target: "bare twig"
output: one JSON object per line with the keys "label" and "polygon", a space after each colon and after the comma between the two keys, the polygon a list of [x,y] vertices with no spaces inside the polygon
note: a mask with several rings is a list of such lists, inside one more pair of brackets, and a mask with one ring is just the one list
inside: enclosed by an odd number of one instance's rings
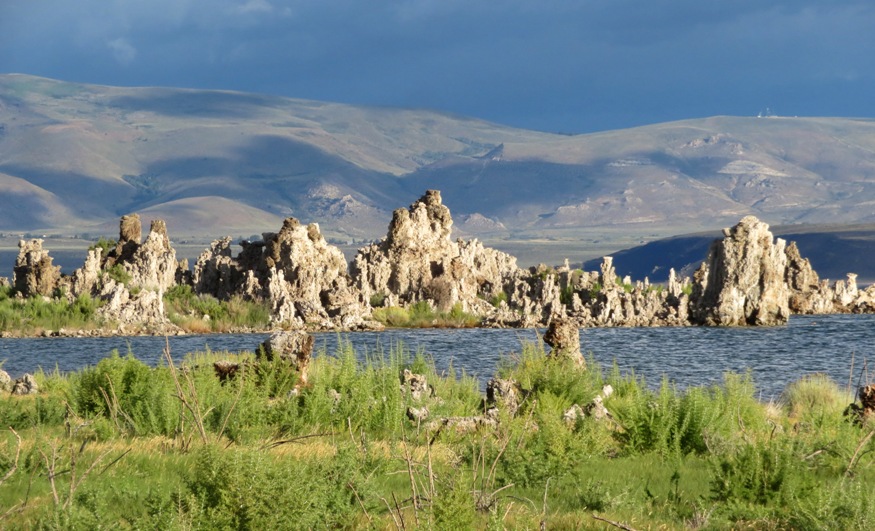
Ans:
{"label": "bare twig", "polygon": [[169,338],[165,335],[165,342],[164,355],[171,373],[177,393],[177,397],[183,405],[192,415],[200,436],[204,445],[209,441],[206,432],[203,422],[203,418],[204,414],[201,413],[199,405],[197,401],[197,394],[193,382],[186,372],[185,376],[189,394],[187,396],[179,380],[175,366],[171,355],[169,343]]}
{"label": "bare twig", "polygon": [[57,455],[57,450],[53,445],[51,460],[40,447],[39,452],[42,456],[46,464],[47,476],[49,480],[55,506],[60,505],[60,501],[55,482],[56,473],[55,472],[55,467]]}
{"label": "bare twig", "polygon": [[426,448],[427,456],[427,468],[429,484],[429,498],[434,500],[436,496],[435,479],[433,468],[431,449],[430,443]]}
{"label": "bare twig", "polygon": [[416,526],[419,527],[418,509],[419,503],[417,494],[416,483],[413,471],[412,459],[410,454],[403,421],[402,422],[402,431],[404,450],[405,460],[407,467],[408,474],[410,482],[414,514]]}
{"label": "bare twig", "polygon": [[875,434],[875,430],[872,430],[863,438],[857,447],[850,461],[845,473],[846,475],[850,475],[852,470],[855,465],[860,453],[863,448]]}
{"label": "bare twig", "polygon": [[853,373],[855,357],[855,353],[856,352],[852,351],[852,355],[849,372],[849,376],[847,388],[847,392],[850,396],[851,390]]}
{"label": "bare twig", "polygon": [[604,518],[600,517],[594,513],[592,513],[591,516],[593,519],[607,523],[615,527],[622,529],[626,531],[637,531],[636,529],[626,524],[619,522],[614,521]]}
{"label": "bare twig", "polygon": [[545,487],[543,499],[542,504],[542,509],[541,516],[542,514],[540,525],[542,529],[546,529],[547,505],[547,500],[548,490],[550,478],[546,478]]}
{"label": "bare twig", "polygon": [[239,381],[239,386],[237,394],[223,421],[217,436],[220,439],[223,435],[230,417],[239,401],[243,391],[246,372],[245,367],[241,364],[240,373],[238,377]]}
{"label": "bare twig", "polygon": [[[400,522],[400,529],[404,530],[406,528],[404,520],[402,511],[398,504],[397,499],[393,491],[392,496],[393,500]],[[415,504],[414,507],[415,510]]]}
{"label": "bare twig", "polygon": [[111,467],[121,460],[123,458],[129,453],[132,451],[132,448],[129,448],[118,457],[106,465],[98,474],[98,475],[102,475],[104,473]]}
{"label": "bare twig", "polygon": [[282,445],[299,442],[306,439],[325,436],[334,435],[334,432],[324,432],[326,433],[321,433],[305,435],[283,440],[273,442],[262,446],[261,449],[271,449]]}
{"label": "bare twig", "polygon": [[386,498],[381,497],[381,499],[385,504],[393,520],[394,525],[397,530],[401,530],[402,526],[401,525],[396,517],[395,513]]}
{"label": "bare twig", "polygon": [[83,444],[80,448],[78,454],[71,451],[71,463],[70,467],[71,475],[69,489],[69,494],[63,505],[63,509],[67,509],[72,502],[76,491],[82,483],[100,462],[111,452],[111,448],[109,448],[99,455],[83,473],[77,479],[76,474],[76,459],[77,455],[81,455],[85,445]]}
{"label": "bare twig", "polygon": [[348,482],[347,487],[351,489],[355,497],[363,511],[368,520],[369,524],[372,524],[372,519],[364,505],[359,495],[352,482]]}
{"label": "bare twig", "polygon": [[13,428],[9,427],[10,431],[14,434],[17,439],[17,446],[15,458],[11,468],[3,477],[0,481],[0,486],[13,475],[17,470],[20,456],[21,448],[22,443],[21,438]]}

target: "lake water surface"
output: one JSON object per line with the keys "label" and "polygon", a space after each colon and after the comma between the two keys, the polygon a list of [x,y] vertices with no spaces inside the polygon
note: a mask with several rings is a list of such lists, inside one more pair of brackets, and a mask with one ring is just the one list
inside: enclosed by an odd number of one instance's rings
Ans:
{"label": "lake water surface", "polygon": [[[807,374],[826,373],[843,386],[848,382],[852,356],[856,359],[852,384],[857,385],[865,360],[872,359],[875,352],[875,315],[834,315],[830,316],[793,316],[787,326],[764,328],[615,328],[581,329],[581,343],[584,351],[607,369],[615,360],[623,372],[633,371],[655,386],[665,375],[680,387],[719,384],[725,371],[751,371],[761,399],[777,398],[787,384]],[[359,355],[385,353],[400,343],[411,352],[421,351],[432,356],[439,371],[451,364],[484,382],[493,375],[500,359],[520,352],[522,343],[538,341],[537,331],[530,329],[471,329],[457,330],[435,329],[404,329],[379,332],[315,333],[318,355],[331,355],[336,352],[338,339],[348,340]],[[5,360],[1,367],[14,377],[37,369],[71,371],[95,364],[116,349],[123,354],[129,351],[146,363],[154,365],[162,359],[164,337],[113,337],[109,338],[52,338],[0,339],[0,361]],[[268,334],[217,334],[169,337],[174,359],[181,359],[188,353],[207,350],[236,352],[254,350]]]}

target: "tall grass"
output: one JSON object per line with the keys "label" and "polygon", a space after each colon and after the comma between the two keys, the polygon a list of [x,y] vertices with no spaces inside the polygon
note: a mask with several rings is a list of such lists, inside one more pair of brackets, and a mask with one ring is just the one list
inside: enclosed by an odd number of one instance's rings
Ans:
{"label": "tall grass", "polygon": [[464,311],[461,303],[455,304],[449,312],[437,312],[428,301],[419,301],[405,308],[392,306],[373,308],[372,317],[386,326],[393,327],[426,328],[468,328],[480,325],[482,318]]}
{"label": "tall grass", "polygon": [[263,329],[270,323],[270,311],[266,304],[256,301],[248,301],[239,296],[234,296],[226,301],[221,301],[209,295],[196,295],[189,285],[177,285],[166,291],[164,296],[165,310],[169,320],[184,330],[195,333],[222,332],[238,329]]}
{"label": "tall grass", "polygon": [[[95,365],[72,374],[37,373],[42,393],[28,397],[0,396],[0,425],[9,427],[0,434],[0,527],[58,529],[110,527],[177,529],[317,527],[366,528],[587,528],[597,525],[592,513],[639,528],[715,528],[872,529],[875,523],[871,484],[875,479],[875,456],[867,429],[844,419],[838,406],[845,398],[823,377],[809,377],[788,387],[781,409],[756,401],[750,374],[727,374],[720,385],[679,390],[666,379],[655,390],[633,374],[621,374],[615,365],[605,371],[591,360],[586,371],[548,357],[541,346],[530,344],[502,362],[497,375],[518,382],[521,400],[517,410],[501,409],[498,424],[469,431],[453,429],[448,419],[484,416],[484,403],[476,381],[452,370],[438,375],[432,360],[399,344],[377,352],[357,353],[343,340],[335,352],[317,352],[305,387],[285,362],[256,362],[253,353],[200,352],[151,369],[132,356],[115,353]],[[608,383],[615,392],[603,401],[611,416],[600,420],[589,415],[569,423],[562,416],[572,405],[589,405]],[[423,375],[435,391],[416,398],[400,382],[404,369]],[[221,359],[239,364],[235,378],[220,382],[211,365]],[[428,408],[426,420],[410,420],[407,407]]]}
{"label": "tall grass", "polygon": [[57,298],[51,299],[38,296],[26,298],[16,298],[11,287],[0,287],[0,331],[12,331],[22,333],[38,333],[45,330],[58,330],[62,328],[73,329],[92,329],[100,326],[101,322],[96,312],[99,307],[99,302],[84,294],[76,298],[72,303],[68,303],[65,298]]}

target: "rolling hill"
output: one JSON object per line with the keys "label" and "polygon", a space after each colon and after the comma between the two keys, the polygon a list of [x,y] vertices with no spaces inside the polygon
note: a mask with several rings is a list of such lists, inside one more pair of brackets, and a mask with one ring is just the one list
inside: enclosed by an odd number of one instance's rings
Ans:
{"label": "rolling hill", "polygon": [[575,136],[516,129],[480,120],[424,110],[365,107],[235,92],[160,88],[129,88],[76,84],[19,74],[0,75],[0,184],[5,200],[0,213],[0,232],[114,233],[118,217],[131,212],[165,218],[174,237],[214,237],[276,230],[282,218],[292,215],[306,222],[317,221],[330,238],[363,240],[383,237],[393,209],[411,204],[427,188],[439,188],[462,236],[478,236],[493,245],[513,251],[526,246],[543,250],[540,261],[521,256],[521,262],[582,260],[670,235],[719,229],[750,213],[775,226],[792,226],[801,234],[809,224],[875,223],[875,119],[756,117],[711,117]]}

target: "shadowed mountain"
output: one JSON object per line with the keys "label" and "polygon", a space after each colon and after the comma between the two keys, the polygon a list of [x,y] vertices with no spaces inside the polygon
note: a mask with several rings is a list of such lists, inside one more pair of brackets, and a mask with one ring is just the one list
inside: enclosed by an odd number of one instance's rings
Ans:
{"label": "shadowed mountain", "polygon": [[[795,241],[802,256],[808,258],[821,279],[837,280],[844,279],[847,273],[859,274],[858,281],[861,285],[875,284],[875,224],[851,226],[806,226],[807,232],[799,232],[800,226],[774,227],[772,233],[788,242]],[[612,253],[613,263],[618,274],[640,280],[647,277],[653,282],[666,282],[671,268],[683,276],[691,276],[694,270],[706,259],[711,243],[723,235],[720,231],[710,232],[662,239],[640,246]],[[585,262],[582,266],[584,270],[599,270],[600,258]]]}
{"label": "shadowed mountain", "polygon": [[118,215],[140,211],[180,214],[185,207],[197,210],[176,231],[177,237],[218,237],[215,229],[248,217],[247,232],[276,230],[275,220],[288,216],[319,222],[325,235],[343,240],[382,238],[394,208],[407,206],[429,188],[439,188],[463,235],[478,236],[500,249],[540,246],[546,251],[537,261],[581,260],[666,236],[730,226],[749,213],[773,225],[875,223],[875,122],[865,119],[716,117],[574,136],[520,130],[470,118],[422,110],[364,107],[234,92],[159,88],[123,88],[69,83],[23,75],[0,75],[0,185],[12,200],[0,213],[0,232],[95,232],[115,225]]}

